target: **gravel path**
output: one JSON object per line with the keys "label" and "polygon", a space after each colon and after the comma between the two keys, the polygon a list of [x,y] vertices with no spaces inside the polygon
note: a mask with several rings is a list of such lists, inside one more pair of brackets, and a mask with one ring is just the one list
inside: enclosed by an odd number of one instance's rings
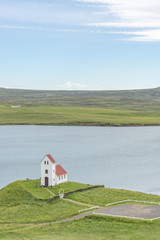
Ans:
{"label": "gravel path", "polygon": [[66,201],[67,201],[80,205],[90,207],[94,207],[96,206],[92,205],[85,203],[80,202],[69,199],[65,198],[62,199]]}
{"label": "gravel path", "polygon": [[47,188],[45,188],[54,198],[55,194]]}

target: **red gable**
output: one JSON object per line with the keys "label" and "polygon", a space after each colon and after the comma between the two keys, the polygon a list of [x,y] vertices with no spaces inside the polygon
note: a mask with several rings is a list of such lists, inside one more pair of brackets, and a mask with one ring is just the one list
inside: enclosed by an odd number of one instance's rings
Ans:
{"label": "red gable", "polygon": [[53,164],[55,163],[55,161],[51,155],[49,154],[46,155]]}
{"label": "red gable", "polygon": [[63,169],[61,165],[56,165],[56,175],[59,176],[66,174],[68,173]]}

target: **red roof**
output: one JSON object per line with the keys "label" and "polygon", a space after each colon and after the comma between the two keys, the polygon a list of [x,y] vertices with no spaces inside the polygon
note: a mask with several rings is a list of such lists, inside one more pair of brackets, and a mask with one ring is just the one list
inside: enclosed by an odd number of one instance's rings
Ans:
{"label": "red roof", "polygon": [[59,176],[66,174],[68,173],[63,169],[61,165],[56,165],[56,175]]}
{"label": "red roof", "polygon": [[46,155],[52,163],[55,163],[55,161],[51,155],[49,154]]}

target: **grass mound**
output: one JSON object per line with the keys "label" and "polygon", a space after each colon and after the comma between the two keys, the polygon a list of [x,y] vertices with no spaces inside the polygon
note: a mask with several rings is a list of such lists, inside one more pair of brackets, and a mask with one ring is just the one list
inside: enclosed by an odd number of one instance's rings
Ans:
{"label": "grass mound", "polygon": [[40,179],[36,179],[34,180],[20,180],[19,182],[20,186],[21,186],[27,191],[34,197],[38,199],[40,199],[45,200],[53,197],[47,190],[46,188],[41,187]]}
{"label": "grass mound", "polygon": [[20,185],[19,181],[15,181],[17,182],[14,182],[5,187],[0,190],[0,206],[13,206],[25,204],[31,202],[32,202],[36,199],[35,198],[31,193],[26,190]]}
{"label": "grass mound", "polygon": [[[54,196],[44,188],[40,186],[40,179],[36,180],[22,180],[14,182],[8,185],[0,190],[0,223],[39,223],[55,221],[61,220],[78,214],[78,210],[86,208],[85,206],[80,206],[76,204],[68,202],[58,199],[50,203],[45,200]],[[64,188],[66,192],[67,191],[72,191],[80,188],[84,188],[88,187],[88,185],[71,182],[68,182],[57,186],[51,190],[55,190],[55,194],[59,194],[59,186]]]}
{"label": "grass mound", "polygon": [[[29,202],[33,202],[36,200],[46,200],[50,198],[53,198],[53,196],[50,192],[48,192],[46,188],[41,187],[40,183],[40,179],[35,179],[37,180],[20,180],[12,183],[8,185],[2,189],[0,189],[0,206],[12,206],[29,203]],[[65,194],[66,193],[72,191],[89,187],[87,184],[83,184],[74,182],[66,182],[53,187],[48,187],[54,194],[54,195],[58,195],[61,188],[64,189]]]}

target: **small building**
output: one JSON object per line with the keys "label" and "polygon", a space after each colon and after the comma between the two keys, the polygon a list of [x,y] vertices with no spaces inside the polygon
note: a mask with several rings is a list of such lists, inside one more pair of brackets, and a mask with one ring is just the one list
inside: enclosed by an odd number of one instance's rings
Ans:
{"label": "small building", "polygon": [[56,165],[56,163],[52,156],[49,154],[48,154],[42,159],[41,164],[41,185],[44,186],[53,186],[62,183],[67,182],[67,173],[63,168],[61,165]]}
{"label": "small building", "polygon": [[12,105],[11,108],[20,108],[22,106],[20,105]]}

